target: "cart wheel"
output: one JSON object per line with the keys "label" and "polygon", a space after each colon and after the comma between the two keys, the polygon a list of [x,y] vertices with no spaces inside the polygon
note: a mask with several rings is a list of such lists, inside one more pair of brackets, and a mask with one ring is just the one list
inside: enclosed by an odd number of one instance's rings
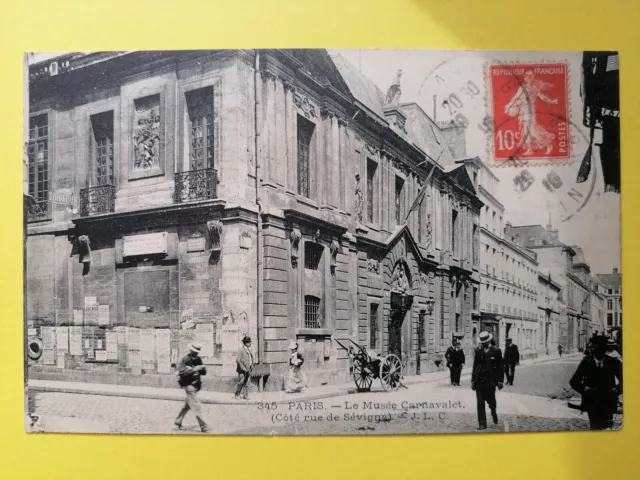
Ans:
{"label": "cart wheel", "polygon": [[353,362],[353,371],[354,379],[358,392],[365,392],[370,391],[373,380],[372,379],[372,373],[363,363],[359,358],[355,358]]}
{"label": "cart wheel", "polygon": [[385,391],[397,391],[401,384],[402,372],[402,364],[399,358],[394,353],[386,356],[382,362],[380,362],[380,374],[379,374],[382,386]]}

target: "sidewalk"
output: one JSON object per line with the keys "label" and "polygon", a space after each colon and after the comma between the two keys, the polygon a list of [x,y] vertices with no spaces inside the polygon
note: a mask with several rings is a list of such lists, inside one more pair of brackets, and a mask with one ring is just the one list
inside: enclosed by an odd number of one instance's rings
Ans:
{"label": "sidewalk", "polygon": [[[29,392],[58,392],[93,395],[125,397],[177,401],[184,401],[184,392],[178,388],[163,388],[128,386],[109,384],[100,384],[36,380],[29,380],[28,385]],[[356,393],[355,384],[349,384],[328,385],[308,388],[303,393],[288,394],[284,392],[251,392],[249,401],[235,399],[232,392],[200,391],[199,396],[200,401],[205,404],[240,405],[264,403],[276,403],[285,404],[289,402],[310,401]],[[403,383],[408,386],[415,384],[446,381],[449,377],[448,369],[419,375],[404,376]],[[559,359],[557,355],[544,355],[536,359],[521,361],[521,366],[553,361]],[[371,391],[382,391],[382,386],[375,380]],[[471,367],[466,367],[462,372],[462,377],[469,377],[471,373]],[[580,353],[565,354],[563,358],[570,358],[583,355]]]}

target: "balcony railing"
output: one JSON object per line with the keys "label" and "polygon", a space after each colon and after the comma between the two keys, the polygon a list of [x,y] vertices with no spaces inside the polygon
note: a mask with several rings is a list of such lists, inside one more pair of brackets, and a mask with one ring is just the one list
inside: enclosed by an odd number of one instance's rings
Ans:
{"label": "balcony railing", "polygon": [[175,182],[174,203],[183,203],[202,200],[212,199],[216,198],[218,178],[216,169],[211,168],[206,169],[196,170],[182,172],[175,173]]}
{"label": "balcony railing", "polygon": [[46,200],[44,201],[34,201],[29,203],[28,208],[28,221],[36,221],[43,220],[47,219],[50,213],[50,203]]}
{"label": "balcony railing", "polygon": [[114,212],[115,208],[115,186],[109,185],[103,185],[101,186],[91,187],[80,190],[80,213],[82,217],[107,213]]}

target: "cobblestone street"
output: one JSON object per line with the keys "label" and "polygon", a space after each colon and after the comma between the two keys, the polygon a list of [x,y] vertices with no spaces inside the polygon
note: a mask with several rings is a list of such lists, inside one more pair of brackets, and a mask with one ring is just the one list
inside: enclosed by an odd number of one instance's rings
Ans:
{"label": "cobblestone street", "polygon": [[[443,382],[420,383],[393,393],[377,392],[343,395],[316,401],[283,403],[235,405],[204,404],[203,411],[215,434],[324,434],[447,433],[476,431],[475,394],[469,387],[469,377],[463,379],[461,387],[452,387]],[[580,359],[576,357],[520,367],[517,371],[515,386],[503,389],[497,396],[500,421],[496,426],[491,425],[487,431],[537,431],[584,430],[589,428],[587,417],[569,408],[565,400],[548,398],[561,392]],[[37,415],[82,419],[106,425],[110,431],[120,433],[173,433],[173,421],[182,404],[176,401],[53,392],[35,393]],[[185,421],[183,433],[195,433],[199,431],[194,417],[189,413]]]}

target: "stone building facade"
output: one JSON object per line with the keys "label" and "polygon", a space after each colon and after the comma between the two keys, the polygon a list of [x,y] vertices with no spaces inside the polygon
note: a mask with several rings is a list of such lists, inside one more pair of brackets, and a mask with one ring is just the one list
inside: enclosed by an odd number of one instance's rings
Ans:
{"label": "stone building facade", "polygon": [[617,268],[613,268],[612,273],[602,274],[596,274],[595,278],[601,286],[605,304],[605,311],[606,319],[605,328],[608,333],[622,327],[622,286],[621,275]]}
{"label": "stone building facade", "polygon": [[483,204],[480,214],[480,260],[481,270],[480,303],[478,331],[484,330],[492,333],[498,346],[504,350],[507,338],[511,338],[518,345],[523,357],[532,357],[537,355],[537,347],[541,334],[537,319],[537,279],[538,265],[535,253],[512,242],[505,238],[504,205],[498,200],[499,180],[479,158],[459,159],[458,163],[464,164],[477,187],[478,195]]}
{"label": "stone building facade", "polygon": [[29,377],[144,385],[175,386],[174,366],[190,341],[201,341],[208,371],[204,389],[226,389],[233,380],[236,352],[245,333],[256,339],[254,381],[260,389],[281,390],[286,376],[289,342],[296,339],[306,359],[305,367],[311,385],[348,380],[351,374],[348,356],[333,340],[348,341],[400,356],[410,374],[435,369],[453,336],[461,337],[466,348],[472,347],[472,312],[478,309],[480,201],[466,169],[456,164],[437,125],[415,104],[399,104],[399,82],[384,94],[340,57],[332,58],[323,50],[231,51],[68,54],[30,67],[29,189],[36,202],[29,215],[27,246],[27,318],[30,339],[40,339],[45,353],[30,366]]}
{"label": "stone building facade", "polygon": [[567,352],[584,349],[588,340],[591,308],[590,303],[590,284],[588,280],[589,267],[580,249],[576,249],[563,243],[559,240],[558,231],[551,228],[551,226],[544,227],[540,225],[518,226],[506,225],[505,236],[513,242],[536,253],[541,275],[550,275],[561,287],[560,298],[564,305],[564,310],[560,312],[559,322],[560,328],[559,341]]}
{"label": "stone building facade", "polygon": [[556,352],[560,338],[560,326],[559,317],[564,310],[565,306],[561,300],[561,286],[554,281],[550,274],[538,273],[538,290],[537,294],[538,308],[538,317],[540,324],[540,328],[539,343],[537,347],[539,354],[548,354]]}

